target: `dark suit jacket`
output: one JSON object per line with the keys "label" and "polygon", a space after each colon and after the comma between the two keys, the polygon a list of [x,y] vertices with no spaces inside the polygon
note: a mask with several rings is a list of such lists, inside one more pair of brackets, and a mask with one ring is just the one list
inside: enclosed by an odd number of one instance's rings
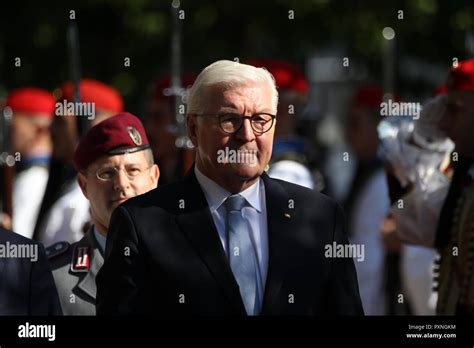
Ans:
{"label": "dark suit jacket", "polygon": [[[228,263],[204,195],[192,170],[184,180],[164,186],[127,201],[114,211],[108,233],[105,262],[97,277],[97,315],[129,315],[142,314],[158,316],[217,315],[246,315],[238,287]],[[263,174],[266,195],[269,253],[268,273],[265,288],[262,315],[362,315],[363,311],[360,299],[355,269],[352,258],[325,258],[324,246],[333,242],[347,243],[344,231],[344,220],[341,208],[329,197],[294,184],[272,179]]]}
{"label": "dark suit jacket", "polygon": [[44,249],[42,245],[13,232],[7,231],[0,228],[0,242],[3,246],[14,245],[37,245],[37,260],[35,261],[30,258],[8,257],[0,257],[0,315],[10,316],[13,315],[61,315],[62,313],[57,291],[54,282],[49,263],[46,257]]}

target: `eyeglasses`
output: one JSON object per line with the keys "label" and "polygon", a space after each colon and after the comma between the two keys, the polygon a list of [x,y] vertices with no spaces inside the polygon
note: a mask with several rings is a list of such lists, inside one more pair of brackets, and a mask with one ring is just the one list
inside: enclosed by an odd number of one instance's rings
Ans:
{"label": "eyeglasses", "polygon": [[224,113],[222,114],[196,114],[196,116],[209,116],[218,118],[219,125],[222,131],[228,134],[234,134],[238,132],[242,127],[245,119],[249,119],[253,132],[257,135],[261,135],[269,131],[272,127],[277,116],[267,113],[258,113],[251,116],[246,116],[235,113]]}
{"label": "eyeglasses", "polygon": [[111,167],[105,167],[99,168],[96,172],[96,176],[99,180],[104,181],[109,181],[114,179],[118,175],[119,171],[124,170],[129,180],[133,180],[151,167],[143,168],[143,169],[137,166],[131,165],[133,166],[127,166],[123,168]]}

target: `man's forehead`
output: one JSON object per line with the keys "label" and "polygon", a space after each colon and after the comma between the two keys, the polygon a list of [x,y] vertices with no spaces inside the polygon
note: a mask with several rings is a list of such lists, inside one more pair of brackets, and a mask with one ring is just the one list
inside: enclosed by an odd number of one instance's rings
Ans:
{"label": "man's forehead", "polygon": [[263,82],[245,81],[240,82],[235,82],[230,84],[226,83],[219,83],[212,85],[208,86],[207,89],[211,94],[220,95],[231,92],[236,93],[242,92],[245,90],[250,90],[262,92],[266,91],[270,91],[270,87],[267,83]]}
{"label": "man's forehead", "polygon": [[100,157],[92,163],[91,163],[90,167],[97,167],[107,165],[119,165],[124,164],[122,165],[131,164],[146,164],[146,159],[144,155],[144,150],[135,152],[113,155],[105,155]]}
{"label": "man's forehead", "polygon": [[34,123],[35,120],[46,121],[51,121],[51,118],[46,114],[37,114],[33,117],[29,114],[22,112],[15,112],[14,114],[13,112],[12,122],[21,123]]}
{"label": "man's forehead", "polygon": [[239,84],[233,86],[219,85],[210,86],[208,90],[209,104],[219,107],[240,108],[242,103],[252,102],[256,107],[271,108],[272,107],[271,100],[271,91],[268,85],[263,82],[250,82]]}

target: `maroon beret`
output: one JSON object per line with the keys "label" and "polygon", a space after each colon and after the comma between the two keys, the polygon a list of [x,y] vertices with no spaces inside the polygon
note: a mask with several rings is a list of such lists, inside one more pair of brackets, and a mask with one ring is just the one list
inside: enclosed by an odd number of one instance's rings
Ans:
{"label": "maroon beret", "polygon": [[74,167],[78,172],[84,169],[95,160],[105,155],[112,155],[136,152],[150,147],[143,125],[137,117],[127,112],[123,112],[109,118],[92,127],[88,131],[78,144],[74,154]]}

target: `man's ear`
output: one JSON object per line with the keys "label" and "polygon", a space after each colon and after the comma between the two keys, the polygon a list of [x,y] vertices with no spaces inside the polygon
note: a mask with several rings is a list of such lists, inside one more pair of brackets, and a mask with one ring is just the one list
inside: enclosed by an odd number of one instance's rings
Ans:
{"label": "man's ear", "polygon": [[77,180],[82,192],[83,192],[84,196],[88,199],[89,199],[87,189],[87,179],[84,174],[80,172],[77,177]]}
{"label": "man's ear", "polygon": [[158,165],[154,164],[151,169],[151,176],[153,184],[153,188],[156,188],[157,186],[160,175],[160,171]]}
{"label": "man's ear", "polygon": [[196,115],[194,114],[188,114],[186,119],[188,136],[192,142],[195,148],[196,147],[198,146],[197,137],[197,124],[198,120]]}

